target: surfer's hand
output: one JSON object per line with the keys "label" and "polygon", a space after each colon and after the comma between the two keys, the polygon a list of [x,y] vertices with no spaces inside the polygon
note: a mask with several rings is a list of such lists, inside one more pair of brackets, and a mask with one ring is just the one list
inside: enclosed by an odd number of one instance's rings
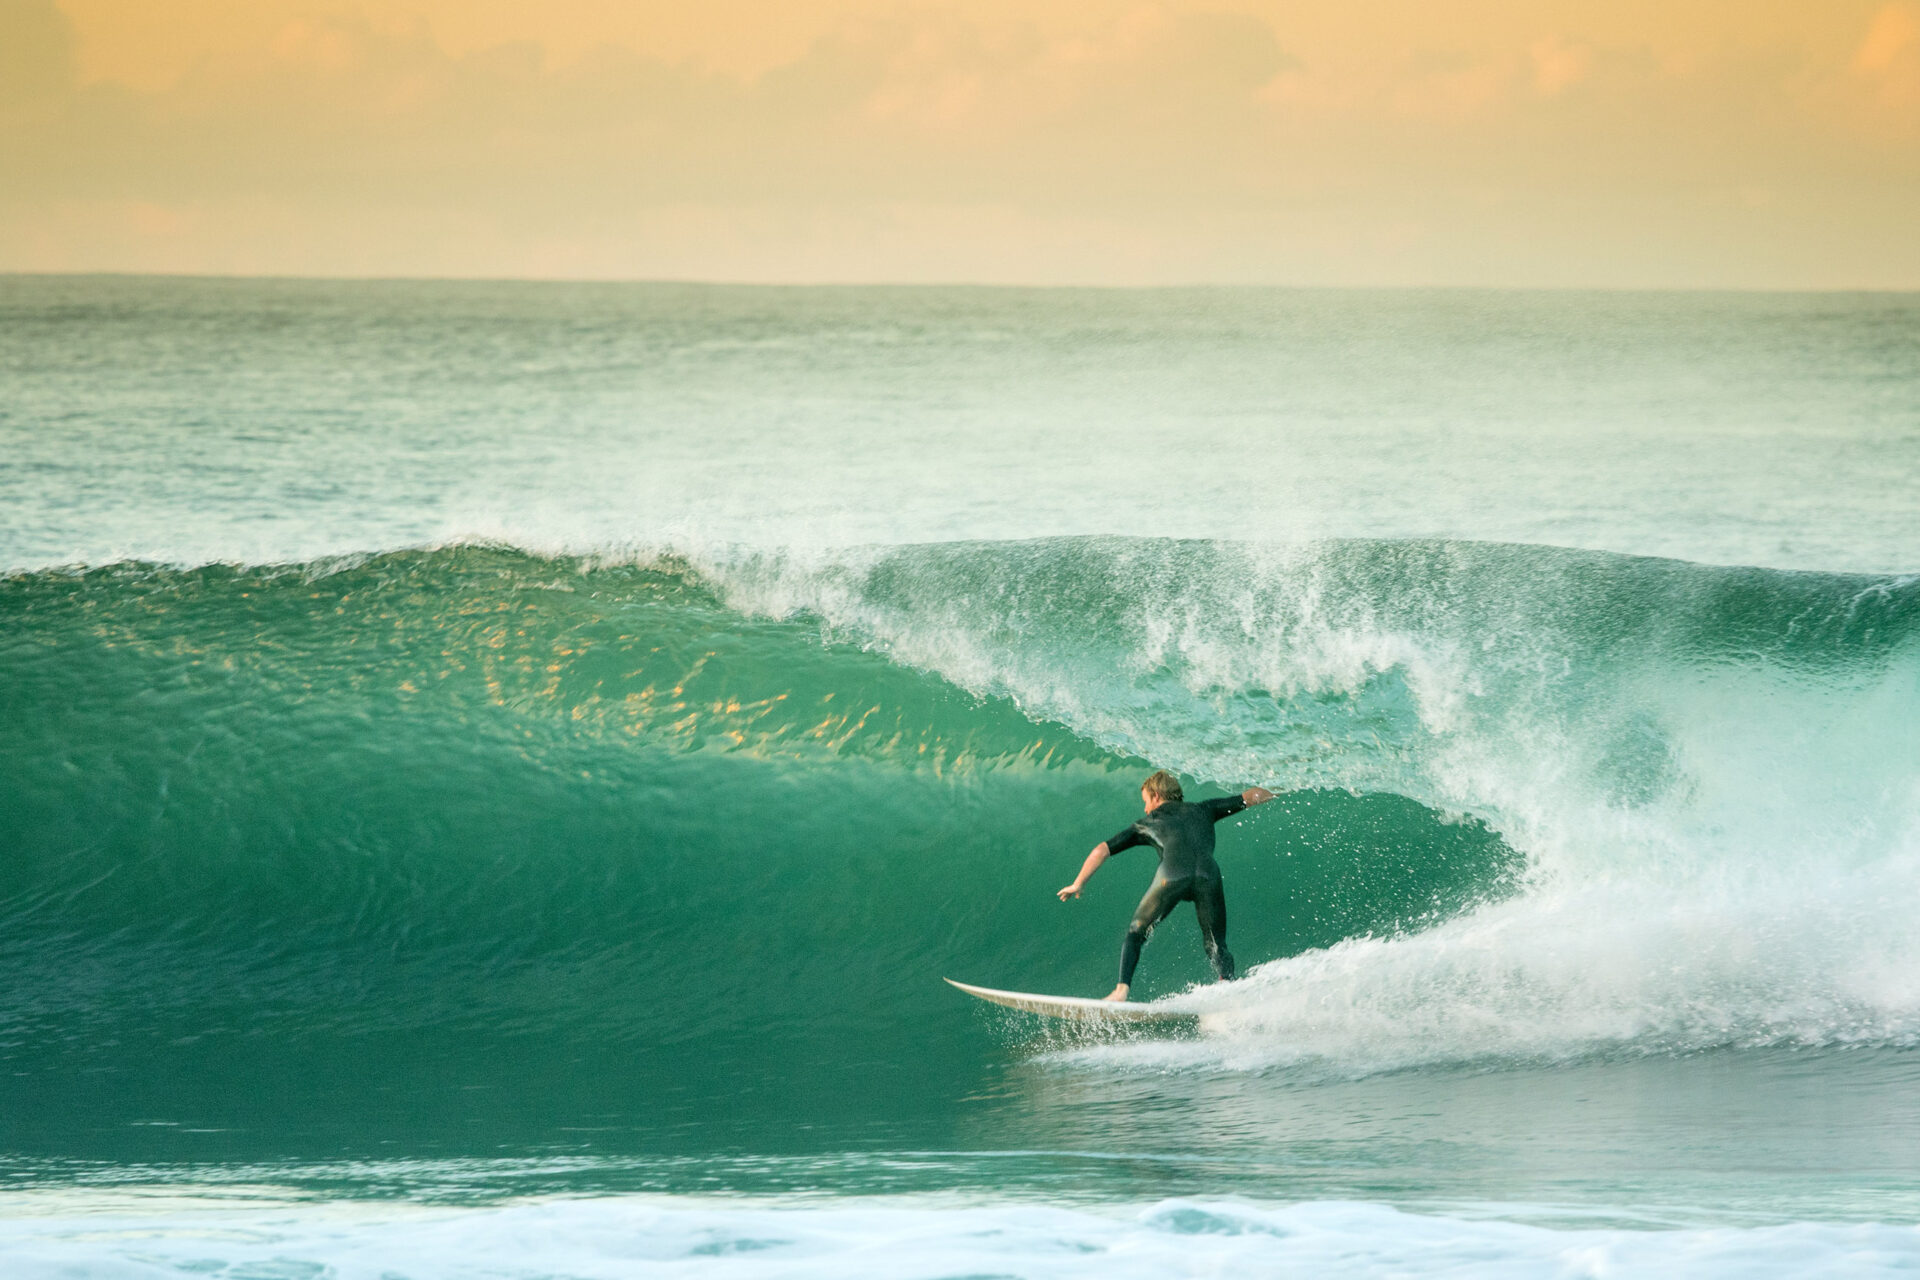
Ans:
{"label": "surfer's hand", "polygon": [[1068,885],[1058,890],[1057,895],[1061,901],[1065,901],[1069,898],[1079,898],[1081,893],[1082,885],[1077,882]]}
{"label": "surfer's hand", "polygon": [[1275,792],[1259,787],[1252,787],[1243,792],[1242,799],[1249,806],[1261,804],[1275,798]]}

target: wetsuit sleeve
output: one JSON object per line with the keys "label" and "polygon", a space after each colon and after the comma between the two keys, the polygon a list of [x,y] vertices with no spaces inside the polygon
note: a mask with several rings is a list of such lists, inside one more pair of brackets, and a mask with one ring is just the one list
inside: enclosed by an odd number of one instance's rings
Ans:
{"label": "wetsuit sleeve", "polygon": [[1209,812],[1214,822],[1242,811],[1248,806],[1240,794],[1210,799],[1200,803],[1200,806]]}
{"label": "wetsuit sleeve", "polygon": [[1120,833],[1105,842],[1111,854],[1145,843],[1145,839],[1137,823],[1131,825]]}

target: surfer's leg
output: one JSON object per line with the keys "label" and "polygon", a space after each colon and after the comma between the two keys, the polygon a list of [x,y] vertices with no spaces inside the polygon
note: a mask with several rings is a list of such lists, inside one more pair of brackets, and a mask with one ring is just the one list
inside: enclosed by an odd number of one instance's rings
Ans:
{"label": "surfer's leg", "polygon": [[1167,916],[1176,904],[1189,896],[1191,880],[1165,881],[1156,878],[1139,904],[1126,932],[1121,957],[1119,980],[1121,986],[1129,987],[1144,944],[1157,924]]}
{"label": "surfer's leg", "polygon": [[1222,879],[1215,878],[1197,883],[1193,895],[1204,947],[1218,980],[1227,981],[1234,979],[1236,971],[1234,959],[1226,946],[1227,919]]}

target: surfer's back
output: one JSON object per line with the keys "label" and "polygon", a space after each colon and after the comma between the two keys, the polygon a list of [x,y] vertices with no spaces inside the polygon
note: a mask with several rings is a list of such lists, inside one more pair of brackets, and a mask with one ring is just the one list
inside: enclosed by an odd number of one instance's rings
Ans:
{"label": "surfer's back", "polygon": [[1214,825],[1219,819],[1246,807],[1241,796],[1230,796],[1196,802],[1166,801],[1133,823],[1124,833],[1107,843],[1113,852],[1142,843],[1154,846],[1160,853],[1159,875],[1168,880],[1194,877],[1213,880],[1222,874],[1214,857],[1215,840]]}

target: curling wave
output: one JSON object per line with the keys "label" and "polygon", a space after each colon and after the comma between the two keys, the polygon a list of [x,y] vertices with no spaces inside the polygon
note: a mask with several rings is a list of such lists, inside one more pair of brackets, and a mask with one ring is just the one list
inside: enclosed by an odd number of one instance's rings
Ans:
{"label": "curling wave", "polygon": [[[0,867],[0,953],[15,979],[0,997],[0,1038],[29,1077],[192,1059],[256,1084],[299,1062],[331,1062],[328,1089],[378,1041],[416,1077],[422,1060],[505,1061],[524,1049],[575,1064],[533,1090],[557,1108],[596,1054],[617,1053],[689,1114],[736,1106],[770,1056],[829,1093],[907,1027],[932,1056],[977,1032],[932,979],[943,972],[1048,990],[1099,987],[1136,885],[1109,871],[1091,909],[1061,909],[1049,896],[1087,846],[1129,819],[1134,779],[1151,762],[1206,786],[1293,788],[1226,839],[1236,953],[1260,964],[1246,982],[1182,996],[1207,1015],[1199,1040],[1083,1049],[1098,1062],[1241,1067],[1312,1058],[1354,1071],[1461,1058],[1681,1051],[1726,1044],[1911,1044],[1920,1028],[1920,948],[1906,905],[1920,886],[1920,581],[1724,568],[1537,547],[1363,540],[1290,547],[1079,537],[800,554],[725,547],[576,557],[470,544],[288,566],[42,570],[0,580],[0,793],[12,854]],[[1149,954],[1150,994],[1201,978],[1199,948],[1177,928]]]}

